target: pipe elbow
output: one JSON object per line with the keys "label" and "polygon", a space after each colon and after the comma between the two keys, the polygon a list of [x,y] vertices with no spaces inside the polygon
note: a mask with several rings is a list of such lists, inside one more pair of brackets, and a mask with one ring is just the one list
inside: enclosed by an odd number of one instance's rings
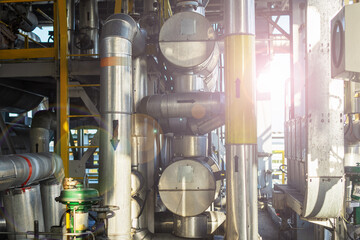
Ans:
{"label": "pipe elbow", "polygon": [[56,128],[56,117],[55,113],[50,111],[44,110],[45,111],[40,111],[36,112],[32,121],[31,128],[42,128],[50,130],[55,130]]}
{"label": "pipe elbow", "polygon": [[137,28],[138,30],[137,24],[133,18],[128,15],[124,14],[114,14],[107,18],[102,30],[101,39],[102,41],[104,38],[111,37],[118,37],[126,39],[130,41],[131,42],[133,42],[135,37],[137,33]]}

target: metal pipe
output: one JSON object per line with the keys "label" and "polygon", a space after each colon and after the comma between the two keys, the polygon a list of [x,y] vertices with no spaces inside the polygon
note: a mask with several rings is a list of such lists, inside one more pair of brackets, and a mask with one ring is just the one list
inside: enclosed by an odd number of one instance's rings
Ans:
{"label": "metal pipe", "polygon": [[28,154],[8,155],[0,156],[0,191],[15,187],[26,186],[32,183],[47,179],[53,176],[57,179],[61,179],[64,177],[64,173],[63,164],[61,159],[58,155],[51,153],[26,153]]}
{"label": "metal pipe", "polygon": [[[43,212],[40,195],[40,188],[38,184],[36,185],[32,185],[25,188],[19,188],[11,189],[3,193],[3,198],[4,204],[5,214],[7,221],[7,232],[25,232],[30,230],[34,230],[34,221],[37,220],[39,224],[39,229],[42,233],[44,230],[44,223]],[[26,240],[27,236],[9,234],[7,239],[16,240]]]}
{"label": "metal pipe", "polygon": [[38,111],[34,116],[32,121],[30,133],[30,150],[32,153],[45,152],[49,152],[50,132],[50,130],[56,131],[56,115],[54,112],[48,111]]}
{"label": "metal pipe", "polygon": [[198,121],[195,121],[191,119],[189,120],[188,125],[191,130],[192,133],[196,135],[203,135],[209,133],[214,130],[224,125],[225,123],[225,116],[221,114],[220,115],[202,120]]}
{"label": "metal pipe", "polygon": [[68,0],[66,1],[67,15],[67,24],[68,44],[69,54],[79,54],[80,52],[80,50],[79,49],[75,47],[75,0]]}
{"label": "metal pipe", "polygon": [[[79,6],[79,26],[80,32],[77,40],[76,45],[80,50],[80,54],[98,54],[99,36],[99,27],[98,4],[98,0],[81,0]],[[96,58],[98,56],[92,56]]]}
{"label": "metal pipe", "polygon": [[227,228],[226,239],[230,240],[253,240],[258,239],[257,190],[257,156],[256,151],[257,147],[256,118],[255,47],[255,10],[254,0],[229,0],[225,2],[226,37],[225,40],[225,70],[226,118],[225,122],[226,130],[227,166],[226,170],[227,192],[227,203],[226,207],[227,215],[226,224]]}
{"label": "metal pipe", "polygon": [[227,0],[225,3],[225,20],[226,34],[229,35],[236,34],[236,35],[240,34],[253,35],[255,34],[255,7],[254,0]]}
{"label": "metal pipe", "polygon": [[131,156],[131,137],[133,104],[132,71],[132,43],[137,31],[137,27],[136,23],[130,16],[123,14],[114,14],[107,19],[103,27],[100,45],[101,70],[100,79],[100,105],[102,121],[102,129],[100,137],[100,154],[99,179],[100,194],[104,196],[104,205],[112,205],[120,207],[114,217],[108,220],[108,237],[111,239],[122,239],[126,240],[130,239],[131,221]]}
{"label": "metal pipe", "polygon": [[45,231],[50,233],[52,225],[53,226],[57,226],[61,217],[65,210],[65,206],[61,203],[55,201],[56,197],[60,196],[61,190],[62,190],[62,186],[61,182],[63,182],[56,179],[52,179],[41,182],[40,184],[41,196],[45,226]]}
{"label": "metal pipe", "polygon": [[160,95],[154,95],[146,97],[142,100],[140,104],[139,111],[147,114],[153,117],[158,119],[167,118],[178,118],[185,117],[189,118],[202,119],[206,117],[212,117],[222,113],[224,109],[225,96],[221,93],[216,93],[200,92],[198,93],[175,93]]}

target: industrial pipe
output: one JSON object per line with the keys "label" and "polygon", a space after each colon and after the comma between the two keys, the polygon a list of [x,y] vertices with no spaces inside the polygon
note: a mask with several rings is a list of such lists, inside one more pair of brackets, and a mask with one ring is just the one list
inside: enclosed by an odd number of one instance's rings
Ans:
{"label": "industrial pipe", "polygon": [[30,132],[30,151],[33,153],[45,152],[49,152],[50,133],[50,129],[51,130],[55,131],[57,127],[56,124],[56,115],[54,112],[48,111],[39,111],[33,116]]}
{"label": "industrial pipe", "polygon": [[226,152],[227,166],[226,171],[227,193],[227,203],[226,207],[227,215],[227,225],[226,239],[231,240],[253,240],[258,239],[257,191],[257,154],[256,109],[255,56],[255,9],[254,0],[227,0],[225,3],[226,36],[225,41],[225,71],[226,117],[225,124]]}
{"label": "industrial pipe", "polygon": [[[81,54],[98,54],[99,28],[98,5],[98,0],[81,0],[79,4],[79,19],[80,17],[79,26],[79,32],[77,41],[76,46],[80,51]],[[96,55],[92,57],[97,57]]]}
{"label": "industrial pipe", "polygon": [[203,135],[209,133],[214,130],[224,125],[225,123],[225,117],[223,114],[219,114],[219,115],[202,120],[198,121],[191,119],[189,120],[188,125],[194,135]]}
{"label": "industrial pipe", "polygon": [[108,219],[108,237],[111,239],[119,239],[126,240],[130,239],[131,221],[131,144],[133,101],[132,72],[132,49],[134,38],[137,32],[137,24],[130,16],[123,14],[114,14],[107,19],[103,27],[100,45],[100,63],[101,67],[100,80],[101,85],[100,90],[100,106],[102,121],[102,129],[100,137],[100,154],[99,179],[100,194],[104,196],[103,205],[109,205],[118,206],[119,210],[115,212],[115,217]]}
{"label": "industrial pipe", "polygon": [[61,159],[58,155],[50,153],[28,153],[26,154],[10,155],[6,155],[0,156],[0,191],[5,190],[10,188],[27,186],[32,183],[47,179],[51,177],[54,177],[61,180],[64,176],[63,164]]}
{"label": "industrial pipe", "polygon": [[154,95],[143,98],[140,104],[139,109],[140,112],[145,113],[153,117],[158,119],[167,118],[188,118],[203,119],[209,117],[213,117],[218,115],[222,113],[224,109],[225,96],[221,93],[197,92],[199,93],[175,93],[159,95]]}

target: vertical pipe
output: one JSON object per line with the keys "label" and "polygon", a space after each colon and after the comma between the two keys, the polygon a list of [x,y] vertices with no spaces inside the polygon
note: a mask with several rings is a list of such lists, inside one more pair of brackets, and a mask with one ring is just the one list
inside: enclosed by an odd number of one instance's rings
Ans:
{"label": "vertical pipe", "polygon": [[108,237],[111,239],[127,240],[131,239],[130,233],[131,227],[131,213],[130,209],[131,191],[131,133],[132,121],[131,116],[133,108],[132,77],[132,42],[136,32],[137,24],[130,16],[122,14],[116,14],[109,17],[103,27],[100,48],[101,67],[100,80],[101,85],[100,90],[100,104],[102,123],[102,129],[100,137],[100,155],[99,178],[100,192],[104,197],[104,204],[118,206],[119,208],[114,217],[108,220]]}
{"label": "vertical pipe", "polygon": [[[76,43],[81,49],[80,54],[98,54],[98,42],[99,38],[98,34],[99,30],[98,4],[98,0],[81,0],[79,6],[80,11],[79,14],[80,21],[79,22],[79,27],[80,35]],[[92,56],[95,57],[97,56]]]}
{"label": "vertical pipe", "polygon": [[68,116],[68,66],[67,55],[68,51],[67,30],[66,1],[59,1],[55,3],[57,6],[59,22],[59,30],[60,66],[60,79],[59,83],[60,87],[60,102],[59,106],[60,110],[60,122],[59,126],[60,130],[60,154],[64,164],[65,177],[69,177],[69,151],[68,147],[69,141],[69,124],[67,114]]}
{"label": "vertical pipe", "polygon": [[226,239],[230,240],[243,239],[248,239],[252,240],[258,238],[257,228],[258,224],[257,217],[257,165],[256,146],[257,142],[256,121],[255,82],[255,14],[254,0],[228,0],[225,4],[225,11],[227,35],[225,39],[225,73],[226,113],[226,143],[228,164],[227,169],[227,228]]}
{"label": "vertical pipe", "polygon": [[79,52],[75,46],[74,35],[75,37],[75,0],[67,0],[66,4],[67,12],[67,20],[68,38],[68,45],[69,53],[72,54],[79,54]]}

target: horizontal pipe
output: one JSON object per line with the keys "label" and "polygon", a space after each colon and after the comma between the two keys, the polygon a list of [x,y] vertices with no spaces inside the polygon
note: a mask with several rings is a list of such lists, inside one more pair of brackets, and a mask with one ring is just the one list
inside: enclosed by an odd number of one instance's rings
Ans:
{"label": "horizontal pipe", "polygon": [[157,95],[148,96],[142,99],[139,108],[139,112],[145,113],[153,117],[158,119],[169,118],[188,118],[203,119],[207,117],[216,116],[220,114],[224,111],[225,97],[223,93],[216,93],[200,92],[198,93],[173,93],[169,94]]}
{"label": "horizontal pipe", "polygon": [[51,177],[54,177],[61,181],[64,176],[64,172],[63,165],[61,158],[57,155],[52,153],[28,153],[26,154],[10,155],[6,155],[0,156],[0,191],[15,187],[19,187],[26,186],[32,183],[47,179]]}

